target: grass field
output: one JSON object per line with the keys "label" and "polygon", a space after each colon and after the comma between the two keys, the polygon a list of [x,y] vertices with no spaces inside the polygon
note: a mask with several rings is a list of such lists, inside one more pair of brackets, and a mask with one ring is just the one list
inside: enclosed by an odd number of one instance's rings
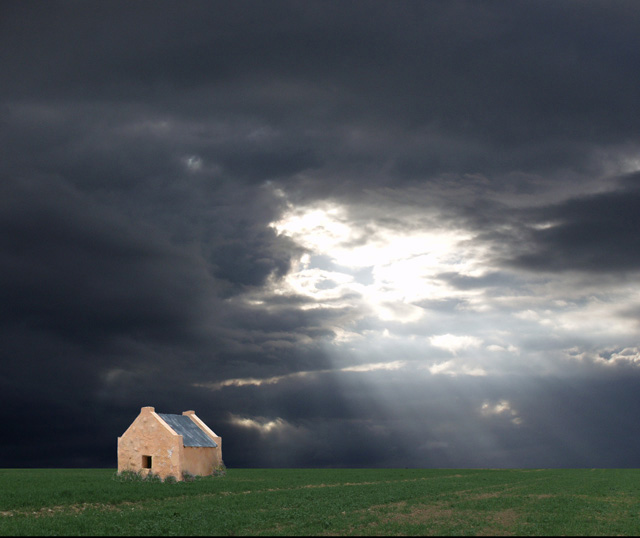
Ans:
{"label": "grass field", "polygon": [[114,470],[96,469],[0,469],[0,535],[430,535],[640,535],[640,469],[507,470],[394,469],[229,469],[224,477],[199,478],[192,482],[168,483],[116,480]]}

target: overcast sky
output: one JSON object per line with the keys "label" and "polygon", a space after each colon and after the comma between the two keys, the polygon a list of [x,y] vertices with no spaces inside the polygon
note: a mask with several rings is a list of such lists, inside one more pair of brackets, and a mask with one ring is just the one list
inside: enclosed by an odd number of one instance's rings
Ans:
{"label": "overcast sky", "polygon": [[399,1],[5,1],[0,2],[0,467],[115,467],[116,441],[145,405],[167,414],[192,409],[223,439],[223,459],[231,467],[639,467],[640,451],[640,1]]}

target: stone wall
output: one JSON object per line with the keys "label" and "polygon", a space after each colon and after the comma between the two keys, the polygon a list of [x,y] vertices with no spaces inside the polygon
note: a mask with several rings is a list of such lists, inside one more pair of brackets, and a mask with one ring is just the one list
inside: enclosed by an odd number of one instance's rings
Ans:
{"label": "stone wall", "polygon": [[197,475],[204,476],[211,475],[216,464],[216,448],[204,447],[184,447],[183,458],[183,472],[187,472],[195,476]]}
{"label": "stone wall", "polygon": [[200,447],[185,447],[185,457],[186,458],[193,459],[195,467],[196,466],[200,465],[195,463],[196,460],[200,460],[210,462],[209,471],[204,473],[202,472],[196,473],[187,468],[187,459],[185,459],[184,468],[194,475],[197,474],[203,475],[212,474],[212,469],[223,464],[222,453],[222,441],[221,437],[217,435],[196,415],[194,411],[186,411],[182,414],[190,417],[189,418],[201,429],[217,444],[216,448],[210,448],[204,449],[208,456],[200,455],[196,456],[195,454],[199,454],[197,450],[191,453],[194,455],[186,456],[186,451],[189,450],[198,448]]}
{"label": "stone wall", "polygon": [[[171,475],[180,480],[182,479],[183,441],[182,437],[169,428],[155,412],[154,407],[143,407],[140,414],[122,436],[118,438],[118,473],[126,470],[146,474],[152,472],[164,479]],[[143,456],[151,456],[151,469],[143,468]]]}

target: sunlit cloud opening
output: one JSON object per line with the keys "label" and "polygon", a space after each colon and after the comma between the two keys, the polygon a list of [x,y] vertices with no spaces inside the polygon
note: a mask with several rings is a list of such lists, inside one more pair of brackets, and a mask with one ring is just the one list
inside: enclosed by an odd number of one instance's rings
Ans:
{"label": "sunlit cloud opening", "polygon": [[[289,207],[279,220],[270,224],[279,235],[286,236],[306,251],[293,264],[292,271],[276,286],[275,293],[296,293],[314,300],[304,308],[329,308],[356,304],[363,316],[372,316],[381,320],[405,323],[416,322],[424,316],[424,310],[415,304],[424,299],[434,300],[458,296],[472,296],[478,293],[472,290],[459,291],[445,282],[438,276],[445,273],[472,275],[481,274],[483,269],[478,257],[481,247],[471,244],[472,234],[466,231],[443,226],[434,215],[428,219],[422,215],[420,222],[410,215],[399,217],[391,223],[373,218],[363,222],[351,216],[345,207],[330,202],[309,207]],[[362,280],[357,274],[367,269],[368,281]]]}
{"label": "sunlit cloud opening", "polygon": [[[397,369],[436,376],[479,377],[508,372],[560,373],[566,366],[561,350],[537,349],[539,340],[551,334],[559,341],[600,339],[599,345],[616,347],[617,352],[635,345],[637,317],[630,315],[640,302],[640,294],[625,280],[608,287],[606,292],[580,275],[567,273],[553,277],[521,274],[501,265],[494,255],[501,250],[492,240],[478,236],[461,221],[444,218],[433,205],[414,212],[412,204],[382,208],[373,195],[344,204],[330,201],[294,206],[284,190],[273,190],[286,209],[270,225],[277,235],[298,246],[286,275],[269,280],[266,286],[238,300],[276,312],[289,296],[297,298],[296,310],[309,311],[310,318],[325,328],[326,339],[319,344],[336,364],[333,370],[308,371],[262,379],[231,379],[206,385],[214,391],[223,387],[277,383],[287,379],[347,371],[362,372],[374,369],[360,364],[397,364]],[[619,357],[615,354],[605,357],[584,357],[583,362],[614,364],[635,364],[632,353]],[[555,220],[541,220],[536,229],[545,230],[558,225]],[[515,415],[509,415],[515,424],[521,419]]]}

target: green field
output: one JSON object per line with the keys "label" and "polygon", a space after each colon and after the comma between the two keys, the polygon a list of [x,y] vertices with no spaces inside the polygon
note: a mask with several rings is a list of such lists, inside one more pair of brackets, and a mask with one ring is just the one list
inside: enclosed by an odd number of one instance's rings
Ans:
{"label": "green field", "polygon": [[114,470],[96,469],[0,469],[0,535],[431,535],[640,535],[640,469],[506,470],[444,469],[228,469],[226,476],[199,478],[192,482],[170,483],[117,480]]}

